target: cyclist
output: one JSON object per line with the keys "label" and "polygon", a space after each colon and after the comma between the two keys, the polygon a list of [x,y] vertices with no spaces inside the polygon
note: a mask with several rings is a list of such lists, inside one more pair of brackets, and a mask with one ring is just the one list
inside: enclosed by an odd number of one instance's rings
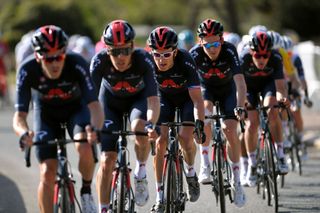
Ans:
{"label": "cyclist", "polygon": [[[197,33],[201,42],[190,50],[190,51],[199,69],[197,69],[203,91],[205,111],[207,114],[212,113],[214,101],[218,100],[220,104],[222,113],[226,115],[224,122],[225,125],[223,129],[228,142],[228,151],[234,178],[234,184],[233,184],[235,199],[235,205],[241,207],[245,204],[246,200],[245,194],[240,182],[239,172],[240,168],[239,162],[240,152],[240,143],[237,134],[238,119],[244,119],[244,109],[246,90],[246,86],[243,75],[240,69],[240,65],[237,52],[234,46],[230,43],[224,42],[223,33],[223,25],[218,21],[211,19],[205,19],[199,26]],[[210,181],[210,164],[208,155],[209,143],[211,138],[211,127],[209,122],[205,122],[205,133],[207,137],[206,142],[200,146],[201,164],[199,178],[199,182],[204,183]]]}
{"label": "cyclist", "polygon": [[[89,143],[92,143],[96,140],[96,134],[91,130],[90,126],[96,128],[101,128],[103,124],[102,116],[103,112],[96,96],[93,83],[90,77],[89,66],[81,56],[73,53],[67,53],[66,49],[68,38],[64,31],[59,27],[52,25],[47,25],[41,27],[35,31],[32,37],[32,43],[34,50],[34,56],[29,57],[23,61],[18,71],[17,82],[17,101],[15,106],[16,110],[13,119],[13,127],[15,131],[20,137],[22,147],[31,145],[34,137],[36,141],[51,140],[60,137],[58,133],[61,123],[66,123],[71,138],[78,139],[88,139]],[[40,181],[38,191],[39,208],[41,212],[53,212],[53,207],[54,187],[57,168],[56,151],[56,147],[43,147],[37,146],[36,151],[37,157],[40,163]],[[79,170],[82,176],[81,200],[83,212],[91,213],[96,212],[96,207],[91,194],[91,182],[94,172],[95,165],[90,144],[82,144],[76,143],[76,148],[79,153]],[[28,125],[27,118],[31,97],[33,98],[34,112],[34,131],[30,130]]]}
{"label": "cyclist", "polygon": [[1,39],[1,31],[0,33],[0,108],[4,105],[4,101],[8,100],[8,96],[7,77],[7,65],[9,64],[6,64],[7,60],[6,60],[9,55],[9,48],[7,44],[4,40]]}
{"label": "cyclist", "polygon": [[195,44],[195,40],[194,35],[192,31],[188,29],[186,29],[182,31],[178,34],[178,45],[179,49],[181,49],[190,50]]}
{"label": "cyclist", "polygon": [[[263,99],[263,104],[266,106],[272,106],[277,104],[277,102],[283,102],[287,107],[291,105],[286,97],[285,84],[282,68],[282,64],[281,57],[277,51],[272,50],[272,41],[270,36],[265,32],[256,32],[253,36],[250,42],[250,49],[242,52],[240,57],[241,67],[245,75],[248,92],[247,97],[250,107],[256,107],[259,100],[257,100],[257,94],[261,92]],[[246,126],[245,137],[246,146],[249,159],[249,170],[247,174],[247,184],[250,186],[255,186],[256,182],[256,148],[257,144],[259,120],[257,111],[250,110],[248,113],[248,122]],[[285,175],[288,171],[288,167],[284,159],[282,135],[282,127],[278,111],[277,109],[272,108],[268,114],[270,122],[270,129],[277,146],[276,145],[278,156],[280,161],[279,165],[280,173]]]}
{"label": "cyclist", "polygon": [[233,44],[237,49],[239,43],[241,42],[241,38],[240,38],[239,34],[232,32],[224,32],[223,36],[225,41],[226,41]]}
{"label": "cyclist", "polygon": [[[201,95],[199,80],[196,71],[195,62],[187,50],[177,48],[178,39],[175,31],[171,27],[162,26],[155,29],[149,34],[148,42],[156,67],[156,77],[160,92],[160,97],[161,109],[158,124],[166,122],[174,122],[175,108],[178,107],[181,112],[181,121],[188,123],[195,123],[195,128],[198,128],[200,132],[203,132],[204,110],[203,99]],[[195,202],[199,197],[200,193],[200,189],[197,176],[194,167],[194,161],[196,153],[196,147],[193,141],[193,127],[181,127],[179,135],[184,157],[186,164],[186,173],[188,188],[188,197],[191,202]],[[152,208],[152,212],[164,212],[164,204],[162,203],[164,191],[161,187],[162,183],[162,176],[164,157],[168,141],[168,127],[161,125],[161,134],[157,141],[156,155],[154,159],[154,166],[156,181],[156,191],[157,189],[156,203]],[[201,139],[205,140],[204,132],[200,139],[196,136],[199,143],[202,143]]]}
{"label": "cyclist", "polygon": [[[129,113],[129,118],[131,122],[131,129],[134,131],[144,131],[145,127],[149,131],[149,135],[154,141],[158,135],[153,128],[157,121],[159,115],[160,107],[158,93],[154,76],[154,68],[150,54],[142,49],[134,49],[134,42],[135,32],[131,25],[125,20],[114,20],[106,26],[103,32],[103,37],[106,48],[95,55],[91,62],[91,66],[90,71],[99,92],[99,99],[103,106],[105,114],[105,121],[104,128],[111,130],[118,130],[122,129],[122,117],[125,112]],[[110,203],[110,195],[112,175],[113,170],[117,158],[116,145],[117,137],[110,135],[101,135],[101,156],[100,165],[97,176],[97,189],[100,208],[100,213],[108,210]],[[149,196],[146,174],[146,164],[150,149],[150,143],[148,143],[147,138],[142,136],[136,136],[135,147],[137,161],[134,173],[135,193],[135,198],[137,206],[142,206],[147,203]]]}
{"label": "cyclist", "polygon": [[[293,84],[290,93],[293,99],[301,99],[301,97],[300,88],[304,93],[304,98],[303,102],[306,106],[310,108],[313,104],[311,100],[309,98],[308,91],[308,87],[304,74],[304,70],[301,59],[298,53],[293,50],[293,42],[291,38],[287,36],[283,36],[284,48],[285,48],[292,63],[293,64],[300,83],[300,87],[298,87],[298,85]],[[294,117],[296,127],[298,131],[298,136],[300,141],[302,141],[303,131],[303,121],[301,111],[301,106],[296,106],[298,107],[291,107],[292,112]],[[304,148],[303,157],[302,155],[303,160],[307,160],[307,156],[306,147],[302,147]]]}

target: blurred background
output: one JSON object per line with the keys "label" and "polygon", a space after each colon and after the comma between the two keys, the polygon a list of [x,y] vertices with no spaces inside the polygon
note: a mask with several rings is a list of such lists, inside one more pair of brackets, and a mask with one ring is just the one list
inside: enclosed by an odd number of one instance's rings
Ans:
{"label": "blurred background", "polygon": [[[206,18],[214,18],[223,23],[225,31],[237,33],[241,35],[247,34],[252,25],[265,25],[268,29],[276,31],[282,34],[289,34],[297,42],[308,42],[312,56],[309,67],[315,70],[311,80],[319,80],[320,57],[318,56],[320,52],[317,46],[320,41],[320,0],[298,0],[173,0],[80,0],[26,0],[0,0],[0,42],[2,42],[0,57],[6,56],[5,62],[7,69],[9,82],[14,82],[14,75],[16,67],[23,56],[18,53],[14,54],[18,42],[21,47],[24,39],[31,35],[33,30],[43,25],[52,24],[62,27],[70,37],[70,45],[76,45],[73,41],[77,38],[82,37],[79,42],[95,45],[100,39],[103,30],[107,23],[115,19],[125,19],[135,27],[137,35],[136,45],[144,47],[147,36],[153,28],[159,25],[171,25],[178,33],[184,29],[190,29],[195,35],[198,24]],[[74,51],[82,51],[80,48]]]}

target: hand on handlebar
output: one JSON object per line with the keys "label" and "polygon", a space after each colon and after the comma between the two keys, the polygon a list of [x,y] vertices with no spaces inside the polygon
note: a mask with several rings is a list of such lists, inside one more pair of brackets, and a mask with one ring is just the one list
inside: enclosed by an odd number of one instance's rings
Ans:
{"label": "hand on handlebar", "polygon": [[234,113],[236,116],[238,120],[245,120],[247,117],[248,116],[247,111],[244,107],[238,107],[234,108]]}
{"label": "hand on handlebar", "polygon": [[160,127],[155,125],[150,122],[147,122],[145,125],[145,131],[148,132],[148,136],[150,140],[155,141],[156,141],[156,140],[160,135]]}
{"label": "hand on handlebar", "polygon": [[88,143],[91,144],[98,143],[99,141],[98,133],[94,127],[90,125],[87,125],[85,129],[86,131]]}
{"label": "hand on handlebar", "polygon": [[20,136],[19,142],[19,146],[22,152],[25,148],[25,147],[29,147],[32,146],[33,142],[34,132],[32,131],[26,131],[25,133]]}
{"label": "hand on handlebar", "polygon": [[305,97],[303,102],[304,102],[305,105],[309,108],[311,108],[313,106],[313,102],[308,98],[310,97]]}
{"label": "hand on handlebar", "polygon": [[282,104],[288,109],[289,109],[291,104],[290,100],[286,98],[281,98],[278,102],[280,103],[278,104]]}
{"label": "hand on handlebar", "polygon": [[194,138],[195,138],[197,143],[200,144],[201,144],[205,143],[206,139],[206,136],[204,132],[204,122],[198,119],[195,122],[195,128],[193,134],[194,132]]}

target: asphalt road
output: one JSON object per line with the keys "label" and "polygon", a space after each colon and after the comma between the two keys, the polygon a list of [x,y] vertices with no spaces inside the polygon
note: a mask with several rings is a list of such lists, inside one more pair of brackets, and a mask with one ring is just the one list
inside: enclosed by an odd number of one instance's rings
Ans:
{"label": "asphalt road", "polygon": [[[37,199],[37,187],[39,179],[38,166],[33,151],[32,154],[32,167],[27,169],[24,165],[23,154],[18,147],[18,138],[14,134],[11,126],[13,111],[10,107],[0,111],[0,145],[1,143],[0,155],[0,213],[22,213],[27,212],[34,213],[38,212]],[[319,151],[313,146],[309,146],[309,159],[303,164],[304,173],[302,177],[295,173],[288,173],[285,187],[279,190],[279,212],[320,212],[320,156]],[[261,199],[261,196],[257,195],[255,188],[245,188],[247,199],[247,203],[245,207],[239,209],[228,202],[227,212],[273,212],[272,207],[267,206],[266,201]],[[218,212],[216,205],[214,196],[210,186],[201,185],[201,198],[195,203],[187,203],[186,212]],[[306,129],[306,134],[305,138],[311,145],[318,139],[320,130],[320,113],[311,111],[305,110],[304,116]],[[153,180],[152,161],[150,156],[148,164],[148,174],[150,197],[148,204],[142,208],[137,208],[137,212],[149,212],[155,198],[155,185]],[[79,173],[77,170],[77,157],[71,144],[69,147],[69,157],[74,175],[77,182],[76,190],[79,191],[81,183]],[[135,165],[135,157],[132,144],[129,147],[131,155],[130,157],[133,170]],[[199,155],[197,155],[196,165],[199,165]],[[93,192],[96,197],[94,188]]]}

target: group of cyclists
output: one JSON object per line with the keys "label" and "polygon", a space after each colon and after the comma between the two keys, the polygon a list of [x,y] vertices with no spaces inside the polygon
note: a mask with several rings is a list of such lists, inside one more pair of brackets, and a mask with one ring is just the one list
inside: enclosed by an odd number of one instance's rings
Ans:
{"label": "group of cyclists", "polygon": [[[187,184],[187,195],[190,202],[196,202],[200,195],[200,183],[207,183],[211,181],[211,172],[209,156],[209,147],[211,139],[211,123],[205,119],[205,115],[212,115],[215,101],[219,101],[221,111],[225,116],[223,130],[227,140],[228,156],[232,170],[234,203],[237,207],[242,207],[247,203],[243,185],[256,186],[256,149],[259,122],[257,112],[245,110],[258,104],[257,94],[261,93],[264,105],[271,106],[281,102],[289,109],[290,105],[287,92],[285,73],[283,69],[283,57],[275,47],[276,40],[275,32],[257,26],[247,36],[239,53],[240,37],[225,39],[235,33],[225,33],[223,26],[218,20],[208,19],[201,22],[197,30],[197,42],[193,41],[193,32],[185,31],[178,35],[170,26],[160,26],[151,31],[147,40],[148,51],[134,47],[135,31],[126,20],[115,20],[107,24],[102,34],[101,40],[104,46],[91,60],[90,66],[85,59],[75,52],[67,51],[68,37],[60,27],[52,25],[43,26],[34,31],[31,40],[34,54],[24,58],[18,68],[17,81],[17,97],[13,122],[13,127],[20,139],[21,148],[32,145],[33,141],[50,140],[59,137],[60,123],[66,123],[68,132],[72,139],[88,139],[88,144],[76,144],[76,148],[79,153],[79,170],[82,176],[81,201],[83,212],[109,212],[112,175],[117,159],[116,136],[104,134],[98,135],[99,130],[121,130],[123,114],[128,113],[131,130],[148,132],[148,137],[135,136],[136,166],[134,170],[135,199],[137,206],[144,206],[149,198],[146,165],[149,159],[150,147],[149,139],[156,141],[156,154],[153,160],[155,179],[156,202],[150,212],[164,212],[162,178],[163,164],[168,138],[168,127],[160,124],[174,120],[176,107],[180,109],[182,122],[194,124],[194,127],[184,126],[179,129],[179,140],[185,163],[185,172]],[[38,189],[38,201],[41,212],[52,212],[54,186],[57,167],[56,148],[40,147],[35,148],[40,167],[40,181]],[[271,109],[269,113],[271,130],[274,138],[280,163],[279,167],[281,175],[289,172],[284,156],[283,126],[277,109]],[[96,186],[99,208],[97,210],[91,191],[91,185],[95,167],[90,144],[99,142],[101,150],[100,161],[96,179]],[[246,120],[244,137],[245,149],[241,149],[241,142],[237,129],[239,120]],[[300,78],[293,82],[301,82],[307,98],[307,87],[300,60],[297,64]],[[30,100],[33,100],[34,130],[30,129],[27,120]],[[197,150],[196,142],[199,146],[201,162],[198,176],[195,161]],[[303,128],[300,112],[296,118],[301,120],[301,137]],[[188,39],[188,46],[180,43],[184,39]],[[285,50],[287,55],[293,44]],[[311,105],[310,99],[306,98],[306,103]],[[293,75],[286,77],[294,79]]]}

